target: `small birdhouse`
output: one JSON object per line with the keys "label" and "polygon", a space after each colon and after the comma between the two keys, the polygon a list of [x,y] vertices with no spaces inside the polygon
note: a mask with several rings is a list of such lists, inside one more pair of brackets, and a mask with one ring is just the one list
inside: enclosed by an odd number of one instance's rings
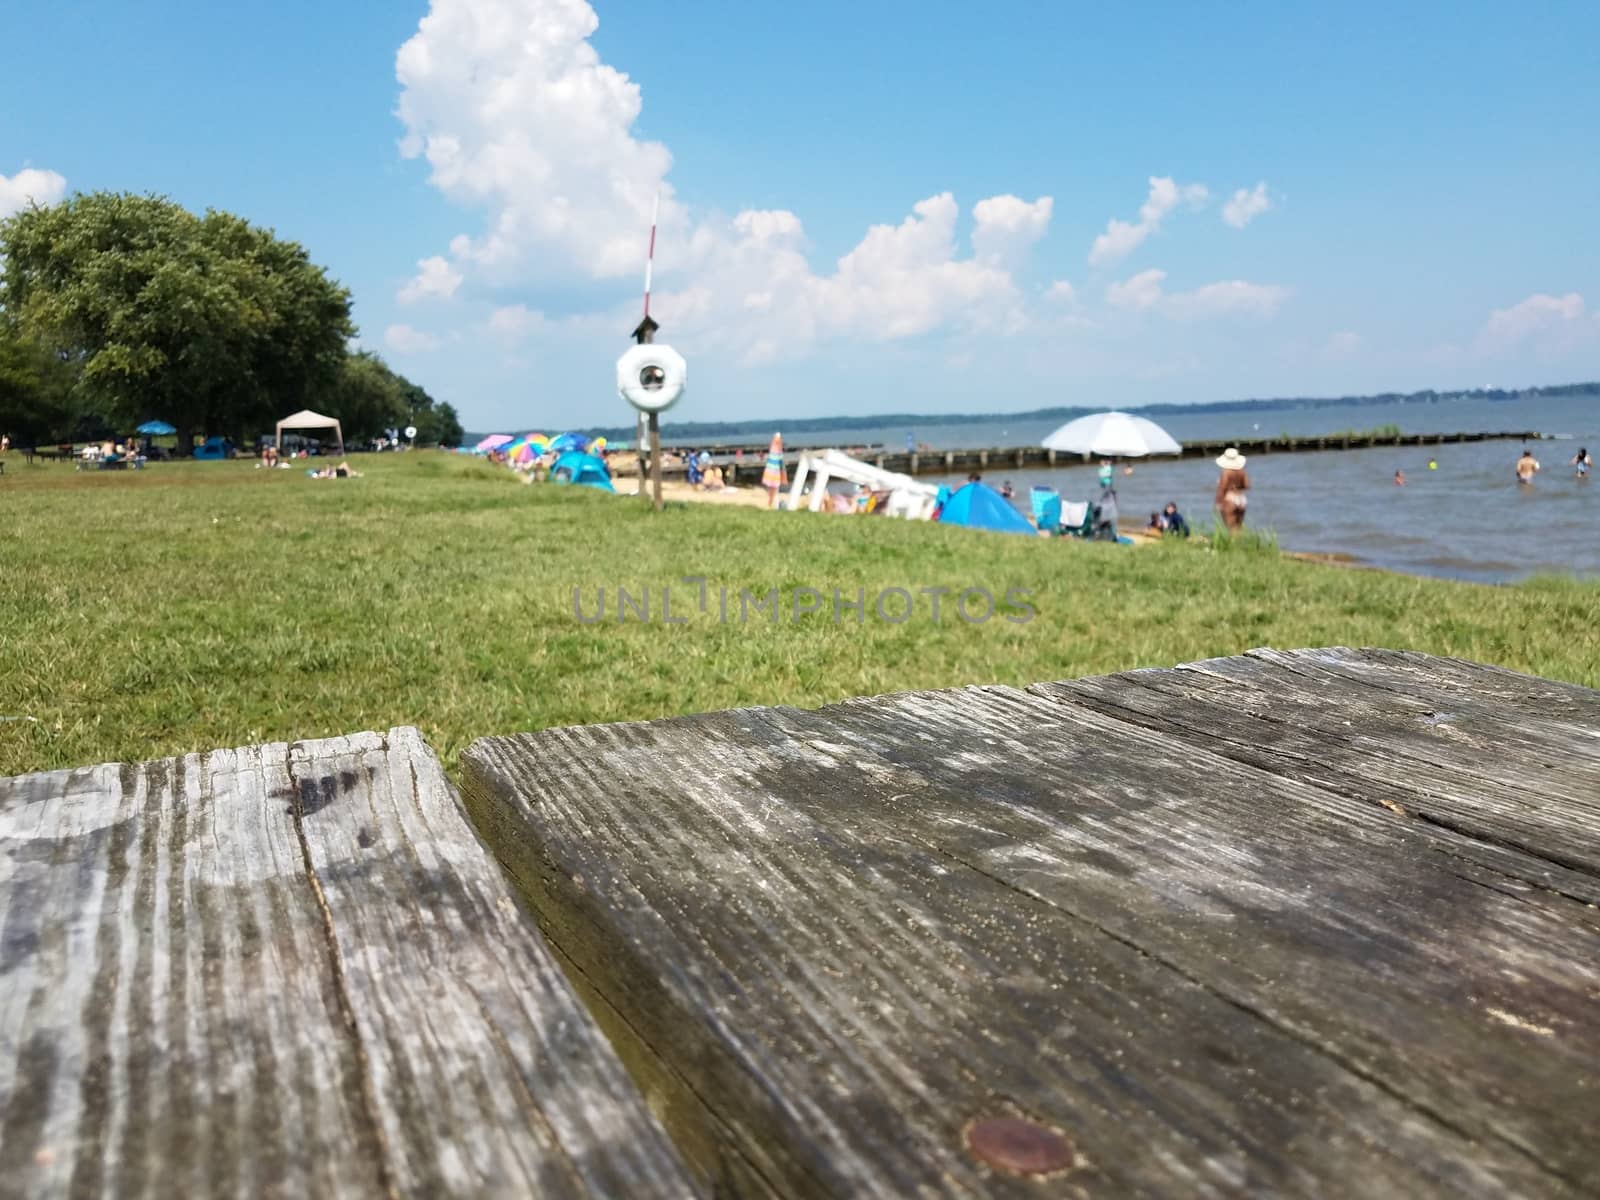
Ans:
{"label": "small birdhouse", "polygon": [[659,330],[660,326],[654,319],[646,314],[631,335],[639,345],[652,344],[654,333]]}

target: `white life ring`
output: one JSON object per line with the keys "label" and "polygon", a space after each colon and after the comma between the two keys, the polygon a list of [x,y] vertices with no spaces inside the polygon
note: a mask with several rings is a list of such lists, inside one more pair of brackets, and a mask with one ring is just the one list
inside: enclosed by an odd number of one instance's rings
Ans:
{"label": "white life ring", "polygon": [[640,344],[632,347],[620,357],[617,363],[617,382],[620,396],[638,410],[647,413],[659,413],[669,408],[681,398],[686,388],[687,367],[684,358],[668,345],[656,344]]}

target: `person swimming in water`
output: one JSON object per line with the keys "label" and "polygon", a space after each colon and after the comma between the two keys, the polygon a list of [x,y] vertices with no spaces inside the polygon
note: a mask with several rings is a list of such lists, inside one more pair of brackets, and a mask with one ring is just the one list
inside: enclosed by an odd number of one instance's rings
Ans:
{"label": "person swimming in water", "polygon": [[1576,468],[1576,476],[1581,479],[1586,477],[1593,464],[1592,457],[1586,448],[1581,448],[1571,461]]}
{"label": "person swimming in water", "polygon": [[1406,479],[1403,470],[1396,470],[1394,478],[1394,482],[1396,486],[1406,486]]}
{"label": "person swimming in water", "polygon": [[1525,447],[1520,458],[1516,461],[1515,470],[1518,483],[1522,485],[1530,485],[1534,476],[1541,468],[1539,462],[1535,459],[1530,450]]}

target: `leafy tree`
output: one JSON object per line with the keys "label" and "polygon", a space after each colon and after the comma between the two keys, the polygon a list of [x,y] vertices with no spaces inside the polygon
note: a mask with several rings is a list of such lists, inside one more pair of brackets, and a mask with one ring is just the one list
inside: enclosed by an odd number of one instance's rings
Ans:
{"label": "leafy tree", "polygon": [[347,292],[310,261],[304,249],[232,215],[211,210],[200,218],[162,197],[93,192],[48,208],[30,208],[0,222],[0,308],[9,327],[77,367],[77,393],[90,408],[123,428],[156,417],[177,426],[180,447],[190,446],[194,432],[244,437],[292,408],[304,407],[339,374],[353,330]]}
{"label": "leafy tree", "polygon": [[438,403],[419,385],[392,370],[380,356],[367,350],[349,355],[321,408],[339,418],[348,440],[362,441],[383,435],[387,430],[416,426],[419,444],[459,444],[463,432],[455,411],[448,403]]}
{"label": "leafy tree", "polygon": [[369,351],[361,351],[347,356],[322,408],[340,420],[346,440],[359,442],[383,435],[384,430],[406,425],[407,411],[399,379],[377,355]]}
{"label": "leafy tree", "polygon": [[440,402],[419,416],[415,423],[418,429],[417,442],[424,444],[435,444],[445,446],[459,446],[463,440],[464,431],[454,406],[447,402]]}
{"label": "leafy tree", "polygon": [[75,431],[84,416],[73,396],[74,371],[72,365],[37,344],[0,324],[0,432],[8,433],[16,446],[46,445]]}
{"label": "leafy tree", "polygon": [[416,440],[418,444],[455,446],[460,444],[464,433],[455,409],[447,402],[437,402],[424,388],[399,375],[403,394],[411,415],[408,423],[417,428]]}

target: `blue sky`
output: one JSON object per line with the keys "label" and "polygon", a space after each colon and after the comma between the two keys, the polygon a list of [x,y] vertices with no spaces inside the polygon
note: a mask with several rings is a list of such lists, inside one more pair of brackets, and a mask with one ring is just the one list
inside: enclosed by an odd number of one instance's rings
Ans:
{"label": "blue sky", "polygon": [[1600,81],[1600,5],[1344,4],[1309,13],[1281,4],[1107,6],[818,1],[802,6],[540,0],[281,2],[243,17],[207,2],[156,0],[141,6],[63,1],[0,11],[0,209],[78,189],[129,189],[232,210],[299,240],[354,292],[362,339],[480,428],[625,423],[611,368],[637,315],[647,214],[658,189],[664,206],[655,314],[690,364],[691,390],[673,418],[720,419],[895,410],[961,411],[1550,382],[1600,377]]}

